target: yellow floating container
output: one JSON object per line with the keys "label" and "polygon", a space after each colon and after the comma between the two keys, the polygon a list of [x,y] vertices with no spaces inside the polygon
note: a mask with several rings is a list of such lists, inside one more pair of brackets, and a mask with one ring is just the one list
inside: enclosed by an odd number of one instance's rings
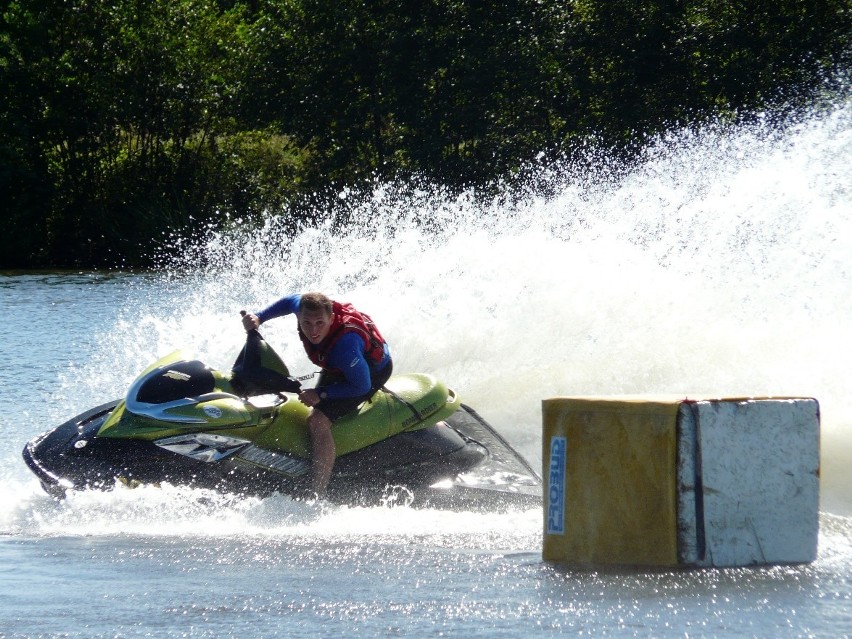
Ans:
{"label": "yellow floating container", "polygon": [[745,565],[767,563],[795,563],[815,560],[818,524],[819,412],[815,399],[743,399],[697,400],[646,398],[579,398],[551,398],[543,401],[544,560],[584,565],[609,564],[660,566]]}

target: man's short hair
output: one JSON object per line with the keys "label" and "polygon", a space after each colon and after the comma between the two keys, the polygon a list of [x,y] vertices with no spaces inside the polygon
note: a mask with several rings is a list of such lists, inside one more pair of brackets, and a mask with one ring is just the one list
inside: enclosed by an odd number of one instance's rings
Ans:
{"label": "man's short hair", "polygon": [[322,312],[330,316],[333,311],[333,304],[332,300],[322,293],[318,292],[309,292],[301,295],[299,310],[312,313]]}

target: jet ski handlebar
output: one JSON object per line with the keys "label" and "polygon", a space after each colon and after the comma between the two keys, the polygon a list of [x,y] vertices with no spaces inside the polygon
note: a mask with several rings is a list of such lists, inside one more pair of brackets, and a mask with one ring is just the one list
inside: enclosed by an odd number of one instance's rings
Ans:
{"label": "jet ski handlebar", "polygon": [[[246,343],[232,369],[233,376],[232,380],[242,393],[249,395],[260,394],[271,392],[285,392],[298,393],[301,389],[300,381],[291,377],[287,366],[270,345],[265,341],[256,328],[248,329]],[[243,318],[248,315],[244,309],[239,312]]]}

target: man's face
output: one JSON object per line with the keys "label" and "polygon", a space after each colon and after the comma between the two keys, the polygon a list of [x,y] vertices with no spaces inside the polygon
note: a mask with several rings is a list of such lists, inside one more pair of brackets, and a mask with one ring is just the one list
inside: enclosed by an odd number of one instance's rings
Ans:
{"label": "man's face", "polygon": [[322,342],[328,334],[332,323],[332,316],[322,311],[311,312],[309,311],[302,311],[297,314],[299,325],[303,333],[312,344],[318,344]]}

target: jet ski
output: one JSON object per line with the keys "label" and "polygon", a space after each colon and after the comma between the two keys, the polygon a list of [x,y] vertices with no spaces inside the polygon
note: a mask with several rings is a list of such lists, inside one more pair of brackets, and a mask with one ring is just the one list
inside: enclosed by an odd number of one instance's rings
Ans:
{"label": "jet ski", "polygon": [[[247,332],[246,342],[230,372],[214,370],[185,351],[177,350],[149,366],[133,381],[125,397],[91,409],[26,443],[22,456],[47,493],[62,499],[68,490],[112,489],[121,484],[129,486],[167,483],[214,489],[223,492],[262,496],[278,492],[298,498],[310,493],[310,441],[306,422],[310,409],[296,399],[303,380],[293,378],[282,360],[256,329]],[[329,502],[374,505],[402,495],[405,503],[416,506],[481,510],[538,506],[541,501],[541,478],[512,447],[450,388],[430,374],[393,375],[387,384],[353,413],[336,421],[332,429],[337,455],[327,494]]]}

